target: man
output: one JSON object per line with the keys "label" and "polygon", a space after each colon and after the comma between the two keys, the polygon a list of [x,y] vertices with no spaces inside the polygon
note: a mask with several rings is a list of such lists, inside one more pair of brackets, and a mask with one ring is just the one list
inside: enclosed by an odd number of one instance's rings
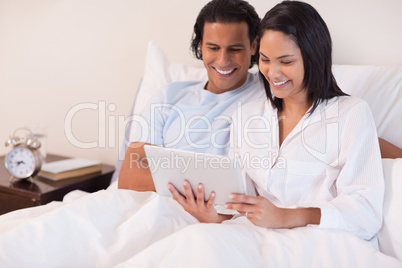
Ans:
{"label": "man", "polygon": [[191,48],[197,58],[203,60],[208,76],[208,80],[200,82],[180,82],[167,85],[162,94],[155,96],[144,110],[141,115],[148,122],[149,128],[145,130],[138,127],[131,140],[137,141],[130,144],[125,156],[119,176],[118,188],[141,191],[156,191],[149,169],[142,163],[145,156],[143,144],[152,144],[160,146],[213,154],[226,155],[228,151],[229,141],[230,118],[235,108],[249,101],[266,96],[258,74],[250,74],[248,70],[258,59],[258,45],[256,39],[258,33],[260,19],[253,7],[243,0],[212,0],[200,12],[196,20]]}

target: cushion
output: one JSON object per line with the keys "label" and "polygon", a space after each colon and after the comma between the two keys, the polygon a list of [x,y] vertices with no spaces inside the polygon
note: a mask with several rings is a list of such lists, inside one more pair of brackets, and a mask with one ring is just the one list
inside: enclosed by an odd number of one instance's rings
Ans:
{"label": "cushion", "polygon": [[333,65],[333,71],[334,75],[339,85],[343,91],[351,95],[364,99],[368,104],[371,109],[377,128],[378,136],[402,148],[402,127],[399,126],[402,121],[402,67],[367,66],[337,65]]}
{"label": "cushion", "polygon": [[171,82],[178,81],[200,81],[206,78],[207,74],[205,68],[201,67],[196,67],[174,62],[169,62],[163,51],[152,39],[148,44],[146,56],[144,75],[135,101],[133,113],[138,115],[153,95],[165,85]]}
{"label": "cushion", "polygon": [[385,191],[383,211],[383,225],[378,234],[379,246],[381,251],[386,254],[394,257],[402,261],[402,233],[401,231],[402,221],[402,160],[401,158],[398,159],[382,159],[385,182]]}

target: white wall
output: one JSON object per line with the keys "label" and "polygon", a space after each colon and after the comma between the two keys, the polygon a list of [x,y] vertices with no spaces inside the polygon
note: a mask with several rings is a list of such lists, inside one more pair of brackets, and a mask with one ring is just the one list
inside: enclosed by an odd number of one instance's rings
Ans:
{"label": "white wall", "polygon": [[[207,0],[146,0],[0,0],[0,155],[9,151],[2,144],[16,128],[24,126],[47,125],[48,139],[48,152],[99,160],[113,165],[117,159],[119,138],[123,133],[119,129],[118,119],[128,115],[143,71],[146,43],[152,38],[164,49],[170,60],[200,65],[189,53],[189,46],[192,29],[196,16]],[[334,45],[334,64],[402,65],[402,15],[402,0],[369,1],[365,0],[309,0],[321,14],[331,31]],[[72,132],[77,140],[85,143],[96,142],[95,148],[83,149],[71,143],[65,135],[65,118],[75,109],[79,110],[72,119]],[[278,1],[268,0],[249,0],[261,16]]]}

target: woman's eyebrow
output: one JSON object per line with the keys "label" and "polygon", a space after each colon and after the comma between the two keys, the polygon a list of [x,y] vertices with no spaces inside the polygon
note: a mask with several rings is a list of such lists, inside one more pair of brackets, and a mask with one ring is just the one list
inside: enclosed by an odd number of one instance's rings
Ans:
{"label": "woman's eyebrow", "polygon": [[[295,55],[287,54],[285,55],[283,55],[276,58],[279,59],[283,59],[281,58],[291,57]],[[266,58],[269,58],[265,55],[260,51],[260,53],[259,51],[260,55]]]}
{"label": "woman's eyebrow", "polygon": [[276,58],[279,59],[280,59],[288,57],[292,57],[294,55],[287,54],[285,55],[283,55]]}
{"label": "woman's eyebrow", "polygon": [[265,55],[260,51],[260,53],[259,51],[260,55],[266,58],[269,58]]}

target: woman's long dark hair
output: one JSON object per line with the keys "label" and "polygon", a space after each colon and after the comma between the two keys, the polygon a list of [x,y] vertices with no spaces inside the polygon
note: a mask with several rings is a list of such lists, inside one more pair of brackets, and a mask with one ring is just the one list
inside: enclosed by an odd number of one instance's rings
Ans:
{"label": "woman's long dark hair", "polygon": [[[304,73],[303,86],[308,92],[308,98],[314,102],[311,110],[311,114],[322,101],[330,99],[333,97],[347,95],[338,86],[332,72],[332,41],[327,26],[317,11],[310,5],[306,3],[297,1],[283,1],[267,12],[261,22],[260,29],[260,38],[266,30],[273,30],[282,32],[292,38],[300,49],[302,55],[304,66]],[[282,111],[282,100],[272,95],[269,84],[265,78],[263,78],[267,96],[275,107]]]}

